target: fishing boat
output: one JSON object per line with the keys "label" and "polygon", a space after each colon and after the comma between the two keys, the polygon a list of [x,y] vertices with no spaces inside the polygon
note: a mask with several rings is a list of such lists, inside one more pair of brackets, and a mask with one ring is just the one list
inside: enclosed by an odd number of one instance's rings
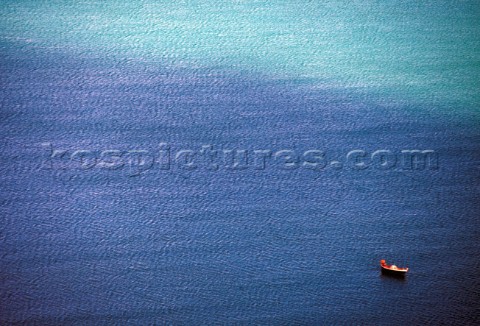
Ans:
{"label": "fishing boat", "polygon": [[385,260],[381,260],[380,262],[382,273],[391,275],[395,276],[399,276],[401,277],[405,276],[409,269],[408,267],[402,268],[398,267],[395,265],[388,265]]}

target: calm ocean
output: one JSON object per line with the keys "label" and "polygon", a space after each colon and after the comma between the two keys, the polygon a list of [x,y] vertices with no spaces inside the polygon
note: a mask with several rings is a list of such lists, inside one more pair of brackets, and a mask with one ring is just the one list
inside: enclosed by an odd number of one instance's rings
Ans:
{"label": "calm ocean", "polygon": [[[324,5],[286,1],[284,5],[240,1],[229,4],[161,4],[148,1],[73,3],[21,1],[7,1],[1,10],[0,55],[1,82],[0,97],[0,324],[189,324],[329,325],[334,324],[474,324],[479,322],[480,274],[480,194],[479,27],[472,22],[480,13],[476,2],[406,2],[396,8],[369,1],[357,8],[333,0]],[[221,164],[218,170],[205,168],[186,169],[176,163],[167,171],[156,163],[146,170],[92,168],[83,170],[75,160],[48,168],[47,142],[56,150],[87,150],[97,154],[104,150],[159,152],[159,143],[169,143],[172,153],[211,144],[215,150],[292,150],[298,153],[314,149],[324,151],[327,165],[321,169],[283,169],[268,159],[266,169],[230,169]],[[347,153],[353,150],[398,152],[417,149],[438,153],[438,168],[408,169],[403,167],[354,169],[345,165]],[[379,259],[411,268],[405,280],[380,275]]]}

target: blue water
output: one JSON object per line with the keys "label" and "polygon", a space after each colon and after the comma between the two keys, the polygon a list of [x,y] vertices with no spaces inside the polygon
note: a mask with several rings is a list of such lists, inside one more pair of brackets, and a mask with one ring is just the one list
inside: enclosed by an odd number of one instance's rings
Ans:
{"label": "blue water", "polygon": [[[308,80],[273,78],[254,71],[219,67],[173,67],[163,62],[112,59],[106,55],[79,57],[3,41],[2,46],[0,209],[1,214],[0,315],[1,323],[60,324],[273,324],[473,324],[479,321],[480,223],[478,219],[480,140],[478,122],[466,107],[415,106],[403,101],[383,105],[356,91],[334,87],[313,88]],[[156,149],[162,141],[177,150],[211,144],[218,148],[325,150],[331,159],[340,160],[351,149],[378,150],[431,149],[439,153],[439,169],[407,170],[298,169],[291,171],[276,168],[233,170],[222,168],[217,171],[153,168],[133,177],[125,170],[64,168],[50,170],[42,167],[45,153],[41,143],[52,143],[56,149],[97,151],[105,149]],[[378,264],[382,258],[411,268],[405,281],[381,276]]]}
{"label": "blue water", "polygon": [[[394,110],[369,104],[353,95],[305,90],[296,82],[267,81],[253,75],[211,70],[172,70],[153,63],[120,63],[114,66],[106,59],[88,60],[36,55],[28,51],[6,51],[2,58],[4,86],[2,93],[1,244],[1,318],[2,322],[59,323],[209,323],[310,324],[329,323],[472,323],[478,316],[479,277],[478,212],[478,129],[475,122],[412,108]],[[154,149],[163,141],[176,148],[196,148],[206,143],[225,148],[322,149],[332,154],[343,154],[352,149],[432,149],[440,153],[439,170],[335,170],[326,168],[322,171],[273,169],[232,171],[225,169],[187,171],[173,168],[168,171],[153,168],[133,178],[125,170],[80,169],[69,166],[65,169],[42,169],[43,142],[50,142],[58,149]],[[404,281],[380,276],[377,262],[382,258],[408,264],[412,271]]]}

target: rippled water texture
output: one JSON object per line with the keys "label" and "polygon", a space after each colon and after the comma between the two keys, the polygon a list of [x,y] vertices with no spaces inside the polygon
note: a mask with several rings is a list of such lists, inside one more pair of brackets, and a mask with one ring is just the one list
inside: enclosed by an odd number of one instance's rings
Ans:
{"label": "rippled water texture", "polygon": [[[285,1],[280,4],[258,1],[206,2],[100,1],[4,1],[1,8],[0,215],[0,323],[61,324],[318,324],[473,324],[478,321],[480,285],[479,210],[480,175],[479,92],[480,7],[476,1],[407,1],[401,2]],[[329,161],[342,160],[348,151],[361,148],[369,153],[378,150],[430,149],[439,154],[438,169],[337,169],[330,165],[318,172],[304,168],[286,170],[270,165],[265,169],[161,169],[158,165],[137,174],[125,169],[45,168],[45,142],[60,150],[141,150],[158,151],[160,142],[168,143],[173,151],[211,144],[217,149],[324,150]],[[405,280],[380,275],[379,259],[411,268]]]}

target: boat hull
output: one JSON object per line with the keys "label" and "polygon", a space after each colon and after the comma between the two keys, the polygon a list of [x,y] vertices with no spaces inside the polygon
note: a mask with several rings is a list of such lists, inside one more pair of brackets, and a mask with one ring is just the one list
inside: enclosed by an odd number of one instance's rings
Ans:
{"label": "boat hull", "polygon": [[398,277],[405,277],[407,271],[401,270],[393,270],[382,267],[381,269],[382,273],[383,274]]}
{"label": "boat hull", "polygon": [[400,277],[404,277],[408,271],[408,268],[400,268],[395,265],[389,265],[385,262],[387,261],[383,259],[380,262],[381,270],[383,274]]}

